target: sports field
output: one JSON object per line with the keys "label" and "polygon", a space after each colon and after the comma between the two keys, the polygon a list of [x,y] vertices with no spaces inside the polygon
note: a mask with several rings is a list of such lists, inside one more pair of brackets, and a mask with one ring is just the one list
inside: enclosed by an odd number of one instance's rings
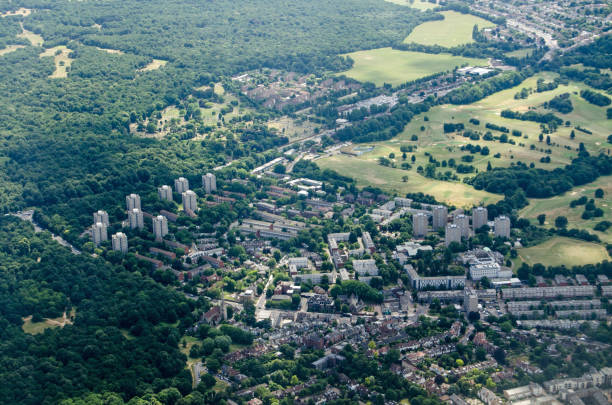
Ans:
{"label": "sports field", "polygon": [[[323,169],[328,168],[355,179],[359,187],[370,186],[377,187],[388,192],[403,195],[410,193],[422,192],[433,196],[439,201],[460,207],[471,207],[482,202],[486,204],[493,203],[501,199],[501,196],[482,191],[476,190],[470,186],[459,182],[447,182],[429,179],[422,176],[414,170],[408,171],[381,166],[371,156],[355,157],[340,154],[317,160],[316,163]],[[403,176],[407,176],[407,182],[403,181]]]}
{"label": "sports field", "polygon": [[438,6],[438,4],[435,4],[427,1],[417,0],[409,1],[411,0],[384,0],[395,4],[396,4],[413,8],[421,10],[425,10],[432,9]]}
{"label": "sports field", "polygon": [[[581,186],[576,187],[570,191],[562,195],[544,199],[531,199],[529,205],[520,211],[520,216],[530,219],[535,223],[537,216],[541,214],[546,214],[546,226],[554,226],[554,219],[558,216],[564,216],[568,218],[569,228],[585,229],[594,234],[598,235],[603,242],[612,243],[612,228],[604,232],[593,231],[593,227],[599,222],[605,220],[612,221],[612,176],[604,176],[591,183]],[[595,199],[596,208],[601,208],[604,212],[604,217],[594,218],[587,220],[582,219],[581,216],[584,210],[584,205],[571,208],[570,202],[584,196],[590,199],[594,197],[595,190],[599,188],[604,189],[604,199]]]}
{"label": "sports field", "polygon": [[604,260],[610,260],[610,257],[604,247],[598,244],[587,242],[580,240],[562,237],[554,237],[538,245],[532,247],[524,248],[518,250],[519,258],[524,262],[531,265],[538,263],[548,266],[557,266],[564,265],[568,267],[579,265],[598,263]]}
{"label": "sports field", "polygon": [[486,65],[488,61],[481,59],[469,58],[447,54],[430,54],[395,50],[391,48],[381,48],[371,50],[354,52],[346,55],[351,57],[354,61],[353,69],[340,73],[362,82],[371,82],[379,86],[389,83],[395,86],[413,80],[466,65]]}
{"label": "sports field", "polygon": [[467,14],[463,14],[453,11],[445,11],[440,13],[444,16],[444,20],[432,21],[426,22],[416,27],[404,41],[406,43],[416,43],[424,45],[439,45],[445,47],[453,47],[473,42],[472,33],[474,25],[478,25],[479,29],[493,27],[496,25],[491,22],[475,16]]}

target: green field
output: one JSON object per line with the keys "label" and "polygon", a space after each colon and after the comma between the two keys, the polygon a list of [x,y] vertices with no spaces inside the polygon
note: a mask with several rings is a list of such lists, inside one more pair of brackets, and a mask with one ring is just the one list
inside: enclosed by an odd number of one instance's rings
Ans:
{"label": "green field", "polygon": [[412,2],[409,0],[384,0],[392,3],[417,9],[422,10],[427,10],[432,9],[438,6],[438,4],[431,3],[427,1],[417,0],[413,0]]}
{"label": "green field", "polygon": [[[552,91],[531,94],[527,99],[515,100],[513,95],[525,86],[535,88],[537,79],[553,80],[555,75],[544,73],[526,80],[518,86],[495,94],[473,104],[460,106],[448,105],[436,106],[426,113],[414,117],[401,134],[391,140],[369,144],[373,149],[358,156],[342,155],[331,156],[317,161],[320,166],[337,170],[341,174],[354,177],[360,186],[371,185],[401,194],[407,192],[423,192],[433,195],[440,200],[449,202],[457,206],[466,206],[480,201],[491,202],[502,197],[475,190],[463,183],[432,180],[419,175],[416,170],[419,166],[426,167],[430,155],[441,163],[453,158],[459,164],[462,156],[471,154],[460,150],[461,146],[468,144],[487,146],[490,150],[489,155],[473,154],[474,159],[471,163],[478,171],[485,170],[489,161],[493,167],[506,167],[517,161],[532,163],[537,167],[549,169],[566,165],[576,156],[579,143],[583,142],[591,154],[608,150],[606,138],[610,131],[604,108],[589,104],[574,93],[587,86],[571,82]],[[551,145],[538,141],[539,123],[506,119],[499,116],[503,109],[526,111],[531,107],[536,108],[556,95],[569,92],[575,110],[569,114],[554,113],[560,117],[593,131],[593,136],[577,131],[575,139],[570,139],[571,128],[562,127],[551,135]],[[483,133],[488,130],[484,129],[486,121],[522,131],[523,137],[508,136],[517,144],[503,143],[497,141],[471,140],[457,133],[443,134],[443,122],[464,123],[466,127]],[[414,167],[408,171],[399,168],[403,164],[401,146],[416,146],[417,150],[407,153],[407,161]],[[397,168],[379,166],[378,161],[379,157],[386,157],[394,163]],[[438,167],[437,173],[450,171],[460,178],[476,174],[458,174],[450,167]],[[551,163],[540,163],[540,157],[551,156]],[[469,123],[470,118],[480,119],[480,126]],[[534,214],[524,214],[531,219],[541,212],[534,208]],[[355,153],[354,146],[343,149],[349,153]],[[574,216],[579,218],[583,211],[577,208]],[[591,229],[595,221],[583,224]],[[544,148],[552,150],[550,155],[544,153]],[[408,182],[402,182],[402,176],[408,176]],[[418,141],[412,141],[412,135],[417,135]],[[492,131],[496,137],[501,134],[497,131]],[[610,218],[608,210],[604,218]],[[603,240],[607,235],[599,233]],[[535,144],[535,151],[529,147]],[[410,161],[414,154],[415,162]],[[500,158],[494,157],[499,152]],[[390,158],[392,152],[396,157]]]}
{"label": "green field", "polygon": [[536,263],[540,263],[546,266],[557,266],[564,265],[568,267],[587,264],[598,263],[604,260],[610,260],[610,257],[604,247],[600,245],[570,238],[560,237],[554,237],[538,245],[532,247],[524,248],[518,250],[519,258],[524,262],[531,265]]}
{"label": "green field", "polygon": [[395,50],[391,48],[381,48],[356,52],[345,55],[351,57],[354,61],[354,67],[348,71],[340,73],[362,82],[371,82],[379,86],[389,83],[395,86],[410,81],[436,73],[450,70],[465,65],[487,65],[486,60],[482,59],[468,58],[446,54],[430,54]]}
{"label": "green field", "polygon": [[[415,117],[405,128],[401,134],[389,141],[376,144],[377,148],[372,152],[380,156],[385,156],[392,152],[400,156],[400,145],[415,145],[419,147],[415,155],[417,165],[425,166],[428,161],[427,152],[440,161],[452,158],[458,161],[461,155],[470,153],[460,151],[460,147],[469,143],[474,145],[487,146],[490,150],[489,155],[473,154],[474,160],[471,164],[478,170],[485,170],[489,161],[493,167],[508,166],[513,162],[520,161],[527,163],[534,163],[536,167],[551,169],[569,164],[576,155],[579,143],[583,142],[590,153],[606,152],[608,148],[606,137],[610,134],[609,122],[606,118],[605,108],[591,105],[574,93],[589,87],[582,84],[572,83],[560,86],[556,90],[540,93],[533,93],[527,99],[515,100],[513,95],[523,88],[535,88],[538,77],[551,80],[555,77],[550,74],[541,74],[528,79],[514,88],[499,92],[470,105],[442,105],[433,108],[428,112]],[[540,128],[539,123],[502,118],[500,114],[503,109],[526,111],[530,108],[536,108],[556,95],[569,92],[575,110],[568,114],[554,113],[559,117],[572,123],[571,127],[562,127],[549,136],[555,145],[547,146],[545,142],[538,142]],[[443,127],[444,122],[464,123],[466,128],[484,133],[486,122],[522,131],[523,137],[508,136],[517,144],[501,143],[497,141],[471,140],[455,133],[444,134]],[[594,135],[588,135],[575,130],[576,138],[570,140],[570,134],[575,124],[592,131]],[[540,163],[540,157],[551,156],[551,163]],[[480,119],[480,126],[469,123],[470,117]],[[412,135],[417,135],[418,142],[411,141]],[[552,154],[545,154],[542,149],[550,149]],[[500,136],[500,132],[492,131],[495,136]],[[494,158],[495,153],[500,153],[500,158]],[[536,145],[534,151],[530,148],[532,144]]]}
{"label": "green field", "polygon": [[[403,194],[421,192],[434,196],[438,200],[459,207],[471,207],[482,202],[486,204],[493,203],[501,199],[501,196],[474,189],[470,186],[459,182],[447,182],[429,179],[417,174],[415,170],[407,171],[380,166],[375,159],[368,155],[361,157],[354,157],[346,155],[334,155],[315,162],[322,168],[328,168],[355,179],[359,187],[371,185],[391,193]],[[402,176],[408,176],[407,182],[403,181]]]}
{"label": "green field", "polygon": [[467,14],[463,14],[453,11],[445,11],[440,13],[444,16],[444,20],[426,22],[416,27],[404,41],[406,43],[416,43],[424,45],[439,45],[445,47],[452,47],[467,44],[473,42],[472,33],[474,25],[478,25],[479,29],[493,27],[496,25],[491,22],[475,16]]}
{"label": "green field", "polygon": [[520,58],[528,56],[534,51],[534,48],[525,48],[510,52],[507,52],[505,55],[509,57],[516,57]]}
{"label": "green field", "polygon": [[[558,216],[564,216],[568,218],[569,228],[585,229],[594,234],[598,235],[603,242],[612,243],[612,228],[605,232],[598,232],[593,230],[594,225],[603,220],[612,221],[612,176],[606,176],[598,179],[594,182],[581,186],[577,187],[562,195],[544,199],[531,199],[529,205],[520,211],[520,216],[531,219],[535,221],[538,215],[543,214],[547,215],[546,224],[550,226],[554,226],[554,219]],[[603,189],[605,194],[603,199],[595,199],[596,206],[604,211],[603,217],[586,220],[580,218],[585,206],[579,206],[572,208],[569,206],[570,202],[583,196],[587,196],[589,199],[594,198],[594,191],[599,188]]]}

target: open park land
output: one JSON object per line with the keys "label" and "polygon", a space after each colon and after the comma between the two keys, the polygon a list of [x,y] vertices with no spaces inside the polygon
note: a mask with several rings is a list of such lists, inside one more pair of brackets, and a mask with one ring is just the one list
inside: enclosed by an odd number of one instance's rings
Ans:
{"label": "open park land", "polygon": [[[447,182],[430,179],[418,174],[415,170],[407,171],[380,166],[375,159],[364,157],[353,157],[346,155],[334,155],[324,159],[317,160],[317,164],[323,169],[332,169],[344,175],[354,178],[359,187],[374,186],[388,192],[403,195],[410,193],[420,192],[434,196],[439,201],[459,207],[470,207],[479,203],[490,204],[499,200],[503,197],[484,191],[476,190],[467,184],[456,182]],[[408,177],[404,183],[404,176]]]}
{"label": "open park land", "polygon": [[564,237],[554,237],[538,245],[526,248],[519,249],[518,253],[521,260],[530,265],[541,263],[550,266],[559,266],[564,265],[567,267],[581,265],[598,263],[604,260],[610,260],[610,256],[602,245]]}
{"label": "open park land", "polygon": [[395,50],[391,48],[380,48],[371,50],[354,52],[346,55],[354,59],[354,66],[342,74],[362,82],[371,82],[379,86],[388,83],[395,86],[440,72],[449,71],[465,65],[486,65],[487,61],[483,59],[470,58],[445,54],[432,54]]}
{"label": "open park land", "polygon": [[[520,216],[535,221],[538,215],[542,214],[546,214],[546,224],[550,226],[554,226],[554,219],[558,216],[565,216],[570,224],[572,228],[584,229],[598,236],[603,242],[612,243],[612,228],[604,232],[600,232],[593,230],[594,225],[603,220],[612,221],[612,176],[604,176],[591,183],[576,187],[570,191],[562,195],[544,199],[531,199],[529,205],[520,211]],[[603,217],[589,219],[587,220],[580,218],[584,210],[584,205],[571,208],[570,202],[584,196],[590,199],[594,198],[595,190],[600,188],[604,191],[604,199],[595,199],[596,207],[602,209],[604,213]]]}
{"label": "open park land", "polygon": [[406,43],[414,43],[431,46],[436,45],[447,47],[452,47],[467,44],[473,42],[472,34],[474,25],[478,25],[479,29],[494,27],[496,25],[491,22],[476,16],[466,14],[462,14],[454,11],[445,11],[440,13],[444,16],[444,20],[430,21],[417,26],[404,41]]}
{"label": "open park land", "polygon": [[[450,105],[436,106],[429,111],[414,117],[401,134],[391,140],[367,144],[373,149],[357,156],[347,154],[330,156],[316,161],[322,167],[336,170],[341,174],[354,177],[360,186],[370,185],[399,192],[422,192],[430,194],[441,200],[460,206],[484,202],[492,202],[502,197],[476,190],[464,183],[438,181],[426,178],[416,173],[416,167],[428,165],[430,155],[440,162],[453,159],[459,164],[462,155],[471,155],[466,151],[461,151],[461,147],[468,144],[486,146],[491,150],[486,157],[479,153],[473,154],[474,159],[470,164],[477,170],[485,170],[489,161],[493,167],[508,166],[514,162],[519,161],[547,169],[568,165],[576,154],[581,141],[591,153],[607,152],[606,136],[610,134],[605,109],[588,103],[575,93],[587,86],[583,84],[569,83],[554,90],[540,93],[535,92],[525,99],[515,100],[514,95],[524,87],[536,88],[537,78],[554,79],[553,75],[544,73],[527,79],[518,86],[495,94],[473,104],[460,106]],[[500,117],[501,110],[527,111],[530,107],[539,108],[541,104],[562,93],[569,93],[575,110],[568,114],[554,113],[560,117],[571,122],[571,127],[561,127],[551,136],[551,145],[539,141],[540,126],[533,122],[507,119]],[[522,131],[523,137],[508,136],[515,141],[515,145],[498,141],[472,140],[457,133],[444,134],[443,122],[464,123],[466,128],[484,133],[486,122]],[[412,165],[411,171],[398,168],[403,164],[401,146],[416,146],[416,150],[407,154],[407,162]],[[575,124],[593,131],[591,136],[575,129],[575,140],[569,137]],[[380,157],[388,158],[397,168],[379,166],[378,161]],[[540,159],[546,156],[551,156],[551,163],[541,163]],[[481,120],[479,126],[469,123],[470,118]],[[475,174],[456,174],[461,179]],[[455,170],[439,166],[438,171]],[[409,177],[406,183],[401,179],[405,176]],[[501,132],[492,131],[498,138]],[[410,162],[413,154],[416,162]],[[545,153],[544,149],[549,149],[551,153]],[[418,138],[414,142],[413,134]],[[499,158],[493,157],[499,153]]]}

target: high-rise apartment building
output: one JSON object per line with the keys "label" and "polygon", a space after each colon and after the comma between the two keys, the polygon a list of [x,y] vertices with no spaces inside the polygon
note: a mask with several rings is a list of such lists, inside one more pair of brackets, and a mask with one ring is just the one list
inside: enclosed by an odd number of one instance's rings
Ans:
{"label": "high-rise apartment building", "polygon": [[112,249],[116,251],[118,251],[122,253],[127,253],[128,249],[128,242],[127,237],[124,233],[120,232],[113,234],[111,239],[112,245]]}
{"label": "high-rise apartment building", "polygon": [[198,207],[197,206],[197,195],[192,190],[188,190],[183,193],[182,194],[182,198],[183,208],[185,211],[190,210],[188,211],[196,212]]}
{"label": "high-rise apartment building", "polygon": [[153,223],[153,233],[155,237],[156,240],[161,240],[168,232],[168,223],[167,218],[161,215],[157,215],[159,216],[154,217],[152,221]]}
{"label": "high-rise apartment building", "polygon": [[510,238],[511,223],[510,219],[505,216],[500,216],[495,218],[494,223],[494,232],[496,237]]}
{"label": "high-rise apartment building", "polygon": [[94,245],[98,246],[103,242],[107,240],[108,240],[107,235],[107,226],[102,223],[103,222],[98,222],[93,225],[92,230],[92,238]]}
{"label": "high-rise apartment building", "polygon": [[132,209],[132,210],[128,211],[128,223],[130,228],[133,229],[143,229],[144,227],[144,218],[143,213],[140,209],[136,208]]}
{"label": "high-rise apartment building", "polygon": [[432,222],[434,230],[439,230],[445,228],[447,223],[448,213],[447,207],[440,205],[433,207],[433,218]]}
{"label": "high-rise apartment building", "polygon": [[210,194],[212,191],[216,191],[217,187],[216,186],[216,177],[213,173],[208,173],[202,176],[202,185],[206,194]]}
{"label": "high-rise apartment building", "polygon": [[160,200],[171,201],[173,201],[173,197],[172,190],[171,186],[167,185],[162,185],[162,186],[158,188],[158,195]]}
{"label": "high-rise apartment building", "polygon": [[422,237],[426,236],[427,232],[428,224],[428,216],[423,213],[417,213],[412,215],[413,223],[413,235],[416,237]]}
{"label": "high-rise apartment building", "polygon": [[104,225],[109,226],[109,217],[107,212],[102,210],[99,210],[93,214],[93,223],[95,224],[99,222],[103,223]]}
{"label": "high-rise apartment building", "polygon": [[189,190],[189,182],[186,178],[182,177],[178,177],[180,178],[174,180],[174,188],[177,193],[181,194],[188,190]]}
{"label": "high-rise apartment building", "polygon": [[127,196],[126,197],[126,203],[127,211],[130,211],[134,209],[134,208],[141,209],[141,203],[140,196],[137,194],[131,194]]}
{"label": "high-rise apartment building", "polygon": [[472,214],[472,225],[474,230],[476,230],[487,224],[488,220],[488,212],[486,208],[482,207],[477,207],[473,209]]}

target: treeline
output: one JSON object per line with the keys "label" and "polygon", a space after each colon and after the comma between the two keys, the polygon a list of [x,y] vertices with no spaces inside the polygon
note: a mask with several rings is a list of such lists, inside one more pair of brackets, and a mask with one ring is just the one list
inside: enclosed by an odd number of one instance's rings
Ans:
{"label": "treeline", "polygon": [[603,94],[586,89],[580,91],[580,96],[590,103],[594,105],[602,107],[610,105],[611,99]]}
{"label": "treeline", "polygon": [[506,168],[493,168],[493,170],[478,173],[469,183],[479,190],[483,189],[490,192],[501,194],[511,190],[522,189],[529,198],[545,198],[564,193],[574,187],[594,181],[600,176],[612,174],[612,157],[601,154],[597,156],[580,156],[564,167],[549,171],[543,169],[531,168],[522,163]]}
{"label": "treeline", "polygon": [[457,89],[452,91],[440,99],[440,102],[454,104],[469,104],[482,99],[492,94],[515,86],[519,84],[532,74],[530,70],[522,70],[524,71],[507,72],[475,84],[465,84]]}
{"label": "treeline", "polygon": [[523,113],[510,110],[504,110],[500,113],[502,117],[510,119],[515,119],[525,121],[531,121],[548,125],[558,126],[563,124],[563,120],[552,113],[547,113],[543,114],[535,111],[530,111]]}
{"label": "treeline", "polygon": [[471,9],[469,6],[462,3],[454,2],[446,2],[440,11],[446,10],[450,10],[459,12],[463,14],[471,14],[492,22],[498,25],[506,25],[506,17],[498,17],[494,16]]}
{"label": "treeline", "polygon": [[426,100],[424,103],[414,104],[396,105],[390,114],[381,116],[341,129],[334,134],[334,137],[340,141],[365,142],[381,141],[390,139],[402,132],[406,124],[409,123],[414,116],[429,110],[430,106],[430,102]]}

